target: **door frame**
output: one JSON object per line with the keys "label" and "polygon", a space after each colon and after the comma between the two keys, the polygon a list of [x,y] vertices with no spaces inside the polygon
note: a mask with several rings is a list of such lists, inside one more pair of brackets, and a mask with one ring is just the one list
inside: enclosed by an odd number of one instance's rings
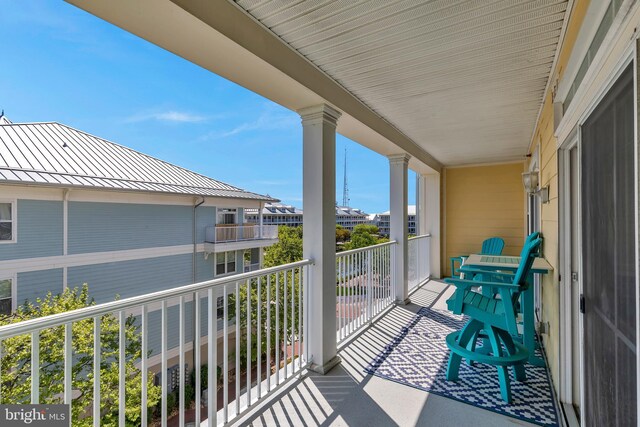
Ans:
{"label": "door frame", "polygon": [[[572,260],[571,245],[572,216],[571,211],[571,180],[570,153],[572,149],[576,148],[578,157],[577,192],[577,206],[581,207],[581,187],[582,171],[580,167],[581,157],[580,126],[577,126],[558,149],[559,176],[559,279],[560,359],[560,378],[559,397],[563,407],[563,411],[570,425],[580,425],[573,404],[573,327],[572,311],[568,308],[572,307],[572,293],[571,264]],[[581,354],[579,371],[580,375],[580,383],[584,385],[584,336],[583,317],[579,316],[578,330]],[[577,238],[578,278],[578,286],[582,294],[582,233],[578,232]],[[581,387],[581,394],[579,398],[581,414],[579,419],[584,419],[584,387]],[[577,230],[581,230],[582,211],[578,209],[576,217],[577,223]]]}

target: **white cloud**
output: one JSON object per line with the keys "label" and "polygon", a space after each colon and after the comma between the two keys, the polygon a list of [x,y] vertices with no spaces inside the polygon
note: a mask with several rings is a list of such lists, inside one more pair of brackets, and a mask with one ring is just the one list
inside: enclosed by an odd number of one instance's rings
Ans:
{"label": "white cloud", "polygon": [[208,117],[201,115],[177,111],[164,111],[166,112],[161,112],[141,114],[137,114],[130,117],[124,121],[132,123],[135,122],[139,122],[152,120],[165,122],[184,123],[191,123],[202,122],[208,120]]}
{"label": "white cloud", "polygon": [[274,108],[267,108],[256,120],[243,123],[227,131],[221,131],[211,132],[200,138],[206,140],[229,137],[235,135],[246,132],[253,131],[281,130],[290,129],[295,129],[295,126],[300,123],[300,118],[294,113],[276,111],[275,113]]}

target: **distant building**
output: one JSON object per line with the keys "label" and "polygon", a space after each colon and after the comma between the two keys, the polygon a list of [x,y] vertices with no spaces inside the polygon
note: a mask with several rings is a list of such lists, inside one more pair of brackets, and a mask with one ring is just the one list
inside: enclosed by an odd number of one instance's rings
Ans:
{"label": "distant building", "polygon": [[[293,227],[301,226],[303,222],[303,211],[293,206],[279,203],[266,203],[262,209],[263,225],[285,225]],[[259,224],[259,213],[258,209],[245,209],[245,220],[249,223]]]}
{"label": "distant building", "polygon": [[[378,214],[373,214],[369,215],[369,222],[377,226],[379,230],[380,235],[389,236],[390,232],[390,211],[388,211]],[[416,218],[416,205],[408,205],[408,233],[412,235],[417,235]]]}
{"label": "distant building", "polygon": [[337,206],[336,209],[336,224],[341,226],[346,229],[352,231],[355,226],[361,224],[365,224],[369,223],[369,215],[365,213],[359,209],[349,207]]}
{"label": "distant building", "polygon": [[[263,225],[285,225],[293,227],[301,226],[303,223],[303,211],[293,206],[279,203],[266,203],[262,209]],[[368,214],[359,209],[348,207],[336,206],[336,224],[340,225],[346,229],[351,230],[357,225],[370,223]],[[245,220],[249,223],[259,224],[259,214],[258,209],[245,209]]]}

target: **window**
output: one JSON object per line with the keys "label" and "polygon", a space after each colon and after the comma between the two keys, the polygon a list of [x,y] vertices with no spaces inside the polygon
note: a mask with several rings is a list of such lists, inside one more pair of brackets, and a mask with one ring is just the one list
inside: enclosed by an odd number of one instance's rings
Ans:
{"label": "window", "polygon": [[0,279],[0,316],[7,315],[11,315],[13,307],[12,300],[13,302],[12,293],[12,287],[13,279]]}
{"label": "window", "polygon": [[224,208],[226,209],[218,209],[217,214],[217,224],[226,225],[233,224],[237,223],[236,219],[237,213],[237,209],[230,209]]}
{"label": "window", "polygon": [[0,243],[7,242],[14,242],[16,237],[14,203],[10,202],[0,202]]}
{"label": "window", "polygon": [[227,251],[229,252],[216,253],[216,275],[222,275],[236,272],[236,251]]}

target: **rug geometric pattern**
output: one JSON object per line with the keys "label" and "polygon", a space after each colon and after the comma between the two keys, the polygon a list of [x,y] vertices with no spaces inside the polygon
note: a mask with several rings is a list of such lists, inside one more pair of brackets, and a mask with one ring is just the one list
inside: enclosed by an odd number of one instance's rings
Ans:
{"label": "rug geometric pattern", "polygon": [[501,399],[499,383],[495,366],[477,363],[470,367],[464,358],[459,371],[459,382],[446,381],[446,371],[449,354],[449,350],[445,343],[446,335],[462,328],[466,321],[465,317],[452,314],[446,310],[430,309],[425,307],[421,309],[415,317],[367,367],[366,371],[371,374],[482,408],[539,425],[550,426],[558,426],[558,418],[552,390],[546,368],[525,364],[527,378],[525,382],[516,381],[510,368],[512,397],[513,401],[510,405]]}

